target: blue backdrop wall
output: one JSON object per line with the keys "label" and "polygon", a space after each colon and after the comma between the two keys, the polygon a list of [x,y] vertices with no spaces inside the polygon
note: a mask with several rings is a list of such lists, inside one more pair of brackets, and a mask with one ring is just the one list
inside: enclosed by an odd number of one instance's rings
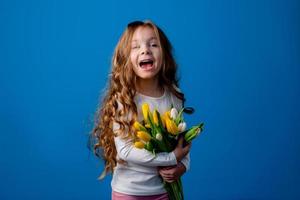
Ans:
{"label": "blue backdrop wall", "polygon": [[299,1],[285,0],[264,0],[242,1],[225,0],[179,1],[73,1],[69,0],[37,1],[1,0],[0,5],[0,176],[0,200],[13,199],[109,199],[111,190],[110,185],[111,176],[102,181],[96,180],[103,166],[101,161],[96,159],[86,147],[87,136],[92,126],[92,119],[98,104],[101,91],[106,85],[112,53],[118,39],[129,21],[151,19],[165,31],[174,46],[176,58],[180,67],[181,87],[187,98],[187,105],[195,107],[197,113],[187,118],[189,125],[201,121],[205,122],[205,131],[193,144],[191,152],[191,170],[183,176],[186,199],[300,199],[300,144],[299,140],[300,98],[300,5]]}

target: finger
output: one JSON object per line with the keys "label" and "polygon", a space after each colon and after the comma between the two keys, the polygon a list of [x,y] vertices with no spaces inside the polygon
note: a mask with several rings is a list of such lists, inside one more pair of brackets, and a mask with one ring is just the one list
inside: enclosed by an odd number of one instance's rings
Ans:
{"label": "finger", "polygon": [[166,172],[159,172],[160,175],[164,177],[171,178],[175,176],[174,173],[170,173],[165,171]]}
{"label": "finger", "polygon": [[167,173],[163,171],[159,171],[159,174],[164,177],[168,175]]}
{"label": "finger", "polygon": [[173,180],[174,178],[175,177],[167,176],[160,176],[165,180]]}
{"label": "finger", "polygon": [[172,177],[163,177],[163,179],[167,181],[171,181],[175,179]]}
{"label": "finger", "polygon": [[161,166],[160,168],[165,170],[170,169],[171,169],[177,166],[178,165],[173,165],[169,166]]}
{"label": "finger", "polygon": [[161,169],[158,171],[164,174],[170,174],[170,169]]}
{"label": "finger", "polygon": [[186,151],[189,151],[191,147],[191,143],[190,143],[188,144],[184,147],[185,152]]}
{"label": "finger", "polygon": [[165,176],[162,178],[169,180],[171,180],[175,178],[176,177],[170,176]]}
{"label": "finger", "polygon": [[175,167],[173,166],[168,166],[163,168],[165,169],[163,170],[169,170]]}
{"label": "finger", "polygon": [[164,171],[159,171],[160,174],[164,176],[167,176],[168,174],[168,172]]}
{"label": "finger", "polygon": [[180,137],[178,143],[178,144],[181,148],[183,145],[183,137]]}
{"label": "finger", "polygon": [[171,168],[173,169],[164,170],[163,174],[164,173],[170,175],[172,175],[176,173],[176,169],[178,168]]}
{"label": "finger", "polygon": [[163,176],[169,176],[171,174],[167,171],[162,170],[158,172]]}
{"label": "finger", "polygon": [[166,172],[159,173],[161,174],[161,175],[167,178],[173,178],[174,176],[174,174]]}
{"label": "finger", "polygon": [[167,181],[165,182],[171,183],[175,181],[176,180],[170,179],[164,181]]}

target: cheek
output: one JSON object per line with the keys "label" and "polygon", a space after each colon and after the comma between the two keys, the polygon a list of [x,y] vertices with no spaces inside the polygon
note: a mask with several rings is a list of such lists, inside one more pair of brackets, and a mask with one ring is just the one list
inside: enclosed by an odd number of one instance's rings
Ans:
{"label": "cheek", "polygon": [[158,62],[158,67],[161,68],[162,66],[162,56],[160,54],[157,58],[158,60],[157,64]]}
{"label": "cheek", "polygon": [[136,57],[135,53],[131,52],[130,55],[130,60],[132,65],[135,65],[136,61]]}
{"label": "cheek", "polygon": [[156,54],[157,64],[158,62],[159,68],[162,64],[162,55],[161,51],[157,51]]}
{"label": "cheek", "polygon": [[137,58],[136,54],[132,53],[130,55],[130,62],[132,70],[136,73],[138,72],[138,67],[136,63],[137,62]]}

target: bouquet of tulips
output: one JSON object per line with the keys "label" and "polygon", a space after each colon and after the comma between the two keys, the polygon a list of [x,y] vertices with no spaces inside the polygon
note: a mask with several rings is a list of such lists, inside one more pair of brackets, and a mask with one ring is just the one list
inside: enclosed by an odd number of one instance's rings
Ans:
{"label": "bouquet of tulips", "polygon": [[[157,110],[150,111],[149,106],[146,102],[142,106],[142,113],[144,119],[140,122],[136,121],[133,126],[136,132],[136,140],[134,144],[135,148],[145,149],[153,153],[153,154],[161,152],[169,152],[173,151],[177,144],[178,138],[182,136],[187,143],[191,142],[203,129],[203,122],[186,130],[186,123],[183,118],[183,112],[191,111],[190,113],[194,112],[188,108],[183,108],[178,112],[174,107],[169,110],[161,115]],[[168,193],[170,199],[175,200],[184,200],[182,185],[180,177],[177,181],[170,183],[164,181],[164,186]]]}

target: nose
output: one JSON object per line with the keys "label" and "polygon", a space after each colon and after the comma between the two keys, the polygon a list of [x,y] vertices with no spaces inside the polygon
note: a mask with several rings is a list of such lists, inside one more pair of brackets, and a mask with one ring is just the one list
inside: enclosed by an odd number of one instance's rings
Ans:
{"label": "nose", "polygon": [[141,54],[143,55],[147,54],[145,55],[150,54],[151,54],[151,50],[150,49],[147,45],[143,45],[141,50]]}

